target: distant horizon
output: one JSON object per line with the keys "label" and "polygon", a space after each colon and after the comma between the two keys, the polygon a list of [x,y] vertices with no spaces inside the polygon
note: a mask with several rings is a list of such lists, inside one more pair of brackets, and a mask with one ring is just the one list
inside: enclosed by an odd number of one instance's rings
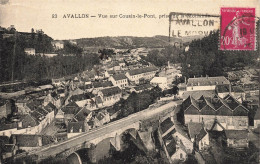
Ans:
{"label": "distant horizon", "polygon": [[[115,0],[112,2],[109,0],[98,0],[94,1],[78,0],[58,0],[54,2],[46,0],[26,0],[22,1],[18,0],[8,0],[7,3],[0,3],[0,26],[6,27],[10,25],[14,25],[18,31],[25,32],[30,32],[31,28],[37,29],[41,29],[55,40],[69,40],[85,38],[112,37],[128,36],[139,37],[153,37],[157,35],[168,36],[169,34],[169,18],[166,17],[172,12],[189,13],[197,13],[215,15],[220,13],[220,8],[224,6],[243,7],[256,7],[256,15],[259,17],[258,0],[245,1],[247,0],[218,1],[212,0],[208,1],[204,0],[196,0],[190,1],[186,0],[182,1],[174,0],[164,0],[160,1],[154,0],[124,0],[126,1]],[[88,15],[88,18],[64,18],[64,15]],[[154,16],[154,18],[144,18],[145,14]],[[132,14],[137,18],[130,18]],[[113,15],[117,15],[117,18],[113,18]],[[141,19],[136,15],[142,15]],[[123,15],[126,17],[119,17],[119,15]]]}

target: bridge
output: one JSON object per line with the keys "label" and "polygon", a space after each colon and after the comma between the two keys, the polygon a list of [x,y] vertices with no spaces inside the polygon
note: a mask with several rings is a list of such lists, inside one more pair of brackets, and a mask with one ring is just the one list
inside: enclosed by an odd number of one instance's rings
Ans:
{"label": "bridge", "polygon": [[32,156],[36,157],[36,160],[41,160],[47,158],[51,156],[58,156],[67,157],[73,154],[78,150],[86,148],[91,149],[100,142],[104,140],[109,138],[111,145],[113,145],[117,151],[120,150],[120,135],[124,133],[124,132],[128,132],[134,139],[137,133],[140,128],[141,124],[140,120],[145,120],[168,110],[172,110],[177,106],[176,102],[172,102],[162,105],[158,107],[149,108],[145,110],[138,112],[127,117],[110,123],[100,127],[73,137],[66,140],[65,141],[43,146],[36,150],[30,151],[25,154],[17,154],[14,159],[17,159],[26,156]]}

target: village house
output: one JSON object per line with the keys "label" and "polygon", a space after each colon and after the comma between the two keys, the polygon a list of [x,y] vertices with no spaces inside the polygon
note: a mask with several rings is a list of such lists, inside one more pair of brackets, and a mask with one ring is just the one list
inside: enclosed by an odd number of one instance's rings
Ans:
{"label": "village house", "polygon": [[13,144],[5,144],[2,148],[2,150],[1,154],[3,159],[6,159],[11,157],[15,155],[17,150],[16,146]]}
{"label": "village house", "polygon": [[77,122],[68,122],[67,131],[67,138],[71,138],[72,137],[88,131],[89,129],[89,127],[86,121],[81,121]]}
{"label": "village house", "polygon": [[93,121],[94,121],[94,127],[99,127],[105,124],[106,123],[110,122],[110,116],[108,112],[106,111],[101,111],[103,112],[99,112],[96,117],[95,117]]}
{"label": "village house", "polygon": [[121,89],[123,89],[128,86],[128,81],[127,77],[123,74],[117,74],[112,76],[108,79],[114,84],[112,85],[117,86]]}
{"label": "village house", "polygon": [[76,114],[75,114],[74,119],[76,122],[83,121],[87,121],[88,123],[93,116],[93,114],[94,112],[90,110],[86,107],[84,107],[80,109],[80,111]]}
{"label": "village house", "polygon": [[24,50],[25,54],[30,55],[35,55],[36,53],[34,48],[25,48]]}
{"label": "village house", "polygon": [[75,114],[77,114],[79,112],[80,108],[75,102],[70,102],[69,104],[61,108],[61,111],[58,112],[56,116],[57,119],[57,116],[60,121],[64,121],[66,125],[67,124],[69,123],[67,122],[71,122],[74,118]]}
{"label": "village house", "polygon": [[140,93],[144,91],[148,91],[152,89],[153,88],[155,88],[150,84],[142,84],[144,85],[139,85],[131,88],[130,90],[131,94],[133,92]]}
{"label": "village house", "polygon": [[61,100],[59,96],[58,96],[56,92],[51,92],[53,93],[49,93],[44,99],[43,106],[47,106],[50,102],[51,103],[57,107],[55,108],[60,108],[61,106]]}
{"label": "village house", "polygon": [[103,89],[98,92],[98,96],[100,96],[102,100],[104,106],[108,106],[112,105],[118,101],[119,101],[122,96],[122,92],[120,88],[116,86],[116,87],[107,88]]}
{"label": "village house", "polygon": [[69,98],[69,102],[75,102],[78,106],[82,108],[82,107],[87,106],[90,108],[95,108],[95,106],[94,95],[91,93],[83,93],[85,94],[73,95]]}
{"label": "village house", "polygon": [[104,74],[106,78],[110,78],[108,77],[115,75],[117,73],[113,70],[109,70],[104,72],[106,73]]}
{"label": "village house", "polygon": [[260,129],[260,109],[259,106],[255,114],[254,121],[254,128],[258,128],[259,127]]}
{"label": "village house", "polygon": [[38,148],[45,145],[55,142],[55,139],[53,137],[44,135],[40,135],[26,134],[14,134],[11,136],[12,144],[13,144],[17,146],[19,150],[21,150],[30,151]]}
{"label": "village house", "polygon": [[6,117],[12,113],[11,105],[11,102],[8,100],[0,99],[0,119],[4,118],[8,118]]}
{"label": "village house", "polygon": [[167,78],[165,77],[154,77],[150,82],[150,84],[154,86],[158,86],[163,90],[167,89],[168,87],[167,82]]}
{"label": "village house", "polygon": [[64,42],[63,41],[55,40],[57,41],[52,41],[51,43],[54,49],[57,50],[65,48],[64,47]]}
{"label": "village house", "polygon": [[210,77],[206,76],[208,77],[189,78],[187,84],[187,91],[191,91],[198,90],[196,91],[205,90],[214,90],[216,89],[216,85],[221,84],[230,84],[230,83],[224,76],[214,77]]}
{"label": "village house", "polygon": [[171,159],[173,162],[181,161],[185,161],[188,157],[188,153],[185,147],[182,143],[178,142],[176,145],[174,152],[173,154],[172,152],[172,156],[170,153],[169,155],[171,155]]}
{"label": "village house", "polygon": [[96,94],[99,92],[99,91],[103,89],[112,87],[113,85],[111,81],[104,81],[102,82],[94,82],[92,83],[94,88],[93,92],[91,93]]}
{"label": "village house", "polygon": [[188,129],[189,135],[191,139],[191,140],[195,145],[195,147],[199,149],[200,150],[201,150],[205,147],[209,146],[209,135],[205,128],[204,127],[203,123],[201,123],[189,122],[188,125]]}
{"label": "village house", "polygon": [[144,79],[147,80],[151,79],[155,76],[157,69],[156,67],[144,67],[146,68],[142,68],[130,70],[126,73],[126,77],[131,81],[129,82],[133,82],[137,84],[141,83],[140,82],[140,79]]}
{"label": "village house", "polygon": [[227,146],[233,148],[244,148],[248,147],[248,131],[246,130],[225,130],[225,134],[227,141]]}
{"label": "village house", "polygon": [[231,84],[227,85],[228,84],[224,84],[222,85],[216,85],[216,92],[220,98],[223,98],[230,94],[235,98],[241,103],[245,100],[245,94],[244,90],[240,87],[236,86],[231,86]]}
{"label": "village house", "polygon": [[248,127],[248,109],[246,108],[234,98],[233,97],[229,95],[227,96],[223,99],[216,95],[212,98],[206,98],[203,96],[197,100],[190,96],[182,102],[182,109],[184,110],[184,114],[185,124],[187,124],[190,122],[203,122],[206,128],[209,129],[211,128],[216,118],[222,126],[226,129],[237,129],[241,130],[249,128]]}

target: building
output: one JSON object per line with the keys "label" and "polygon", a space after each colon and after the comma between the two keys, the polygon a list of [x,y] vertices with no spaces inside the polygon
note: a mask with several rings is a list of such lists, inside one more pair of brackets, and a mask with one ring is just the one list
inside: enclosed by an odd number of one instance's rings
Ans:
{"label": "building", "polygon": [[108,79],[114,84],[112,85],[117,86],[121,89],[123,89],[128,86],[128,81],[127,77],[123,74],[116,74],[112,76]]}
{"label": "building", "polygon": [[142,68],[130,70],[126,73],[127,78],[131,81],[129,82],[132,82],[138,84],[140,83],[140,79],[144,79],[147,80],[152,79],[155,75],[157,71],[157,69],[158,68],[150,66],[152,67],[149,67]]}
{"label": "building", "polygon": [[11,102],[7,100],[3,100],[1,101],[0,102],[0,119],[4,118],[8,118],[6,117],[12,113],[11,105]]}
{"label": "building", "polygon": [[71,138],[72,137],[80,134],[84,132],[87,132],[89,129],[89,127],[86,121],[81,121],[77,122],[69,122],[67,128],[67,138]]}
{"label": "building", "polygon": [[195,147],[199,149],[200,150],[201,150],[205,147],[209,146],[209,135],[205,128],[204,127],[203,123],[189,122],[188,125],[188,130],[191,141],[195,144]]}
{"label": "building", "polygon": [[243,89],[241,87],[237,86],[231,86],[231,84],[227,85],[229,84],[225,84],[221,85],[216,85],[216,92],[220,98],[224,98],[226,96],[230,94],[235,98],[241,103],[245,100],[245,93]]}
{"label": "building", "polygon": [[119,101],[122,96],[122,92],[120,88],[116,86],[116,87],[107,88],[103,89],[98,92],[98,97],[99,95],[102,101],[104,106],[108,106],[112,105],[118,101]]}
{"label": "building", "polygon": [[24,50],[25,54],[30,55],[35,55],[36,53],[34,48],[25,48]]}
{"label": "building", "polygon": [[64,47],[64,43],[65,42],[61,41],[55,40],[57,41],[52,41],[51,43],[54,49],[57,50],[65,48]]}
{"label": "building", "polygon": [[165,77],[154,77],[150,82],[151,85],[158,86],[163,90],[168,88],[167,82],[167,78]]}
{"label": "building", "polygon": [[198,90],[196,91],[203,90],[214,90],[216,89],[216,85],[221,84],[230,84],[230,83],[224,76],[214,77],[210,77],[206,76],[208,77],[189,78],[187,84],[187,91],[191,91]]}
{"label": "building", "polygon": [[52,136],[42,135],[24,134],[15,134],[11,136],[12,144],[16,145],[20,150],[30,151],[38,148],[45,145],[55,142],[55,141]]}
{"label": "building", "polygon": [[260,127],[260,109],[259,106],[255,114],[254,121],[254,128],[256,128]]}
{"label": "building", "polygon": [[153,88],[155,88],[150,84],[144,84],[142,85],[136,86],[130,89],[130,92],[133,92],[140,93],[144,91],[148,91],[152,89]]}
{"label": "building", "polygon": [[203,96],[196,100],[192,97],[190,96],[182,102],[182,109],[184,110],[184,114],[185,124],[187,124],[190,122],[203,122],[206,128],[209,129],[211,128],[216,118],[220,124],[226,129],[237,129],[241,130],[249,128],[248,127],[248,109],[246,108],[234,98],[233,97],[229,95],[227,96],[223,99],[216,95],[212,98],[206,98]]}
{"label": "building", "polygon": [[227,141],[227,145],[228,147],[237,148],[244,148],[248,147],[248,131],[246,130],[225,130],[225,134]]}

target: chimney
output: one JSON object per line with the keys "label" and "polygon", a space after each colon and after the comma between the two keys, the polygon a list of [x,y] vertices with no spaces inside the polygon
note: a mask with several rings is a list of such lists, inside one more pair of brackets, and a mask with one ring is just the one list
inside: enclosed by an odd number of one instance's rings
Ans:
{"label": "chimney", "polygon": [[38,146],[42,146],[42,137],[40,136],[38,136]]}

